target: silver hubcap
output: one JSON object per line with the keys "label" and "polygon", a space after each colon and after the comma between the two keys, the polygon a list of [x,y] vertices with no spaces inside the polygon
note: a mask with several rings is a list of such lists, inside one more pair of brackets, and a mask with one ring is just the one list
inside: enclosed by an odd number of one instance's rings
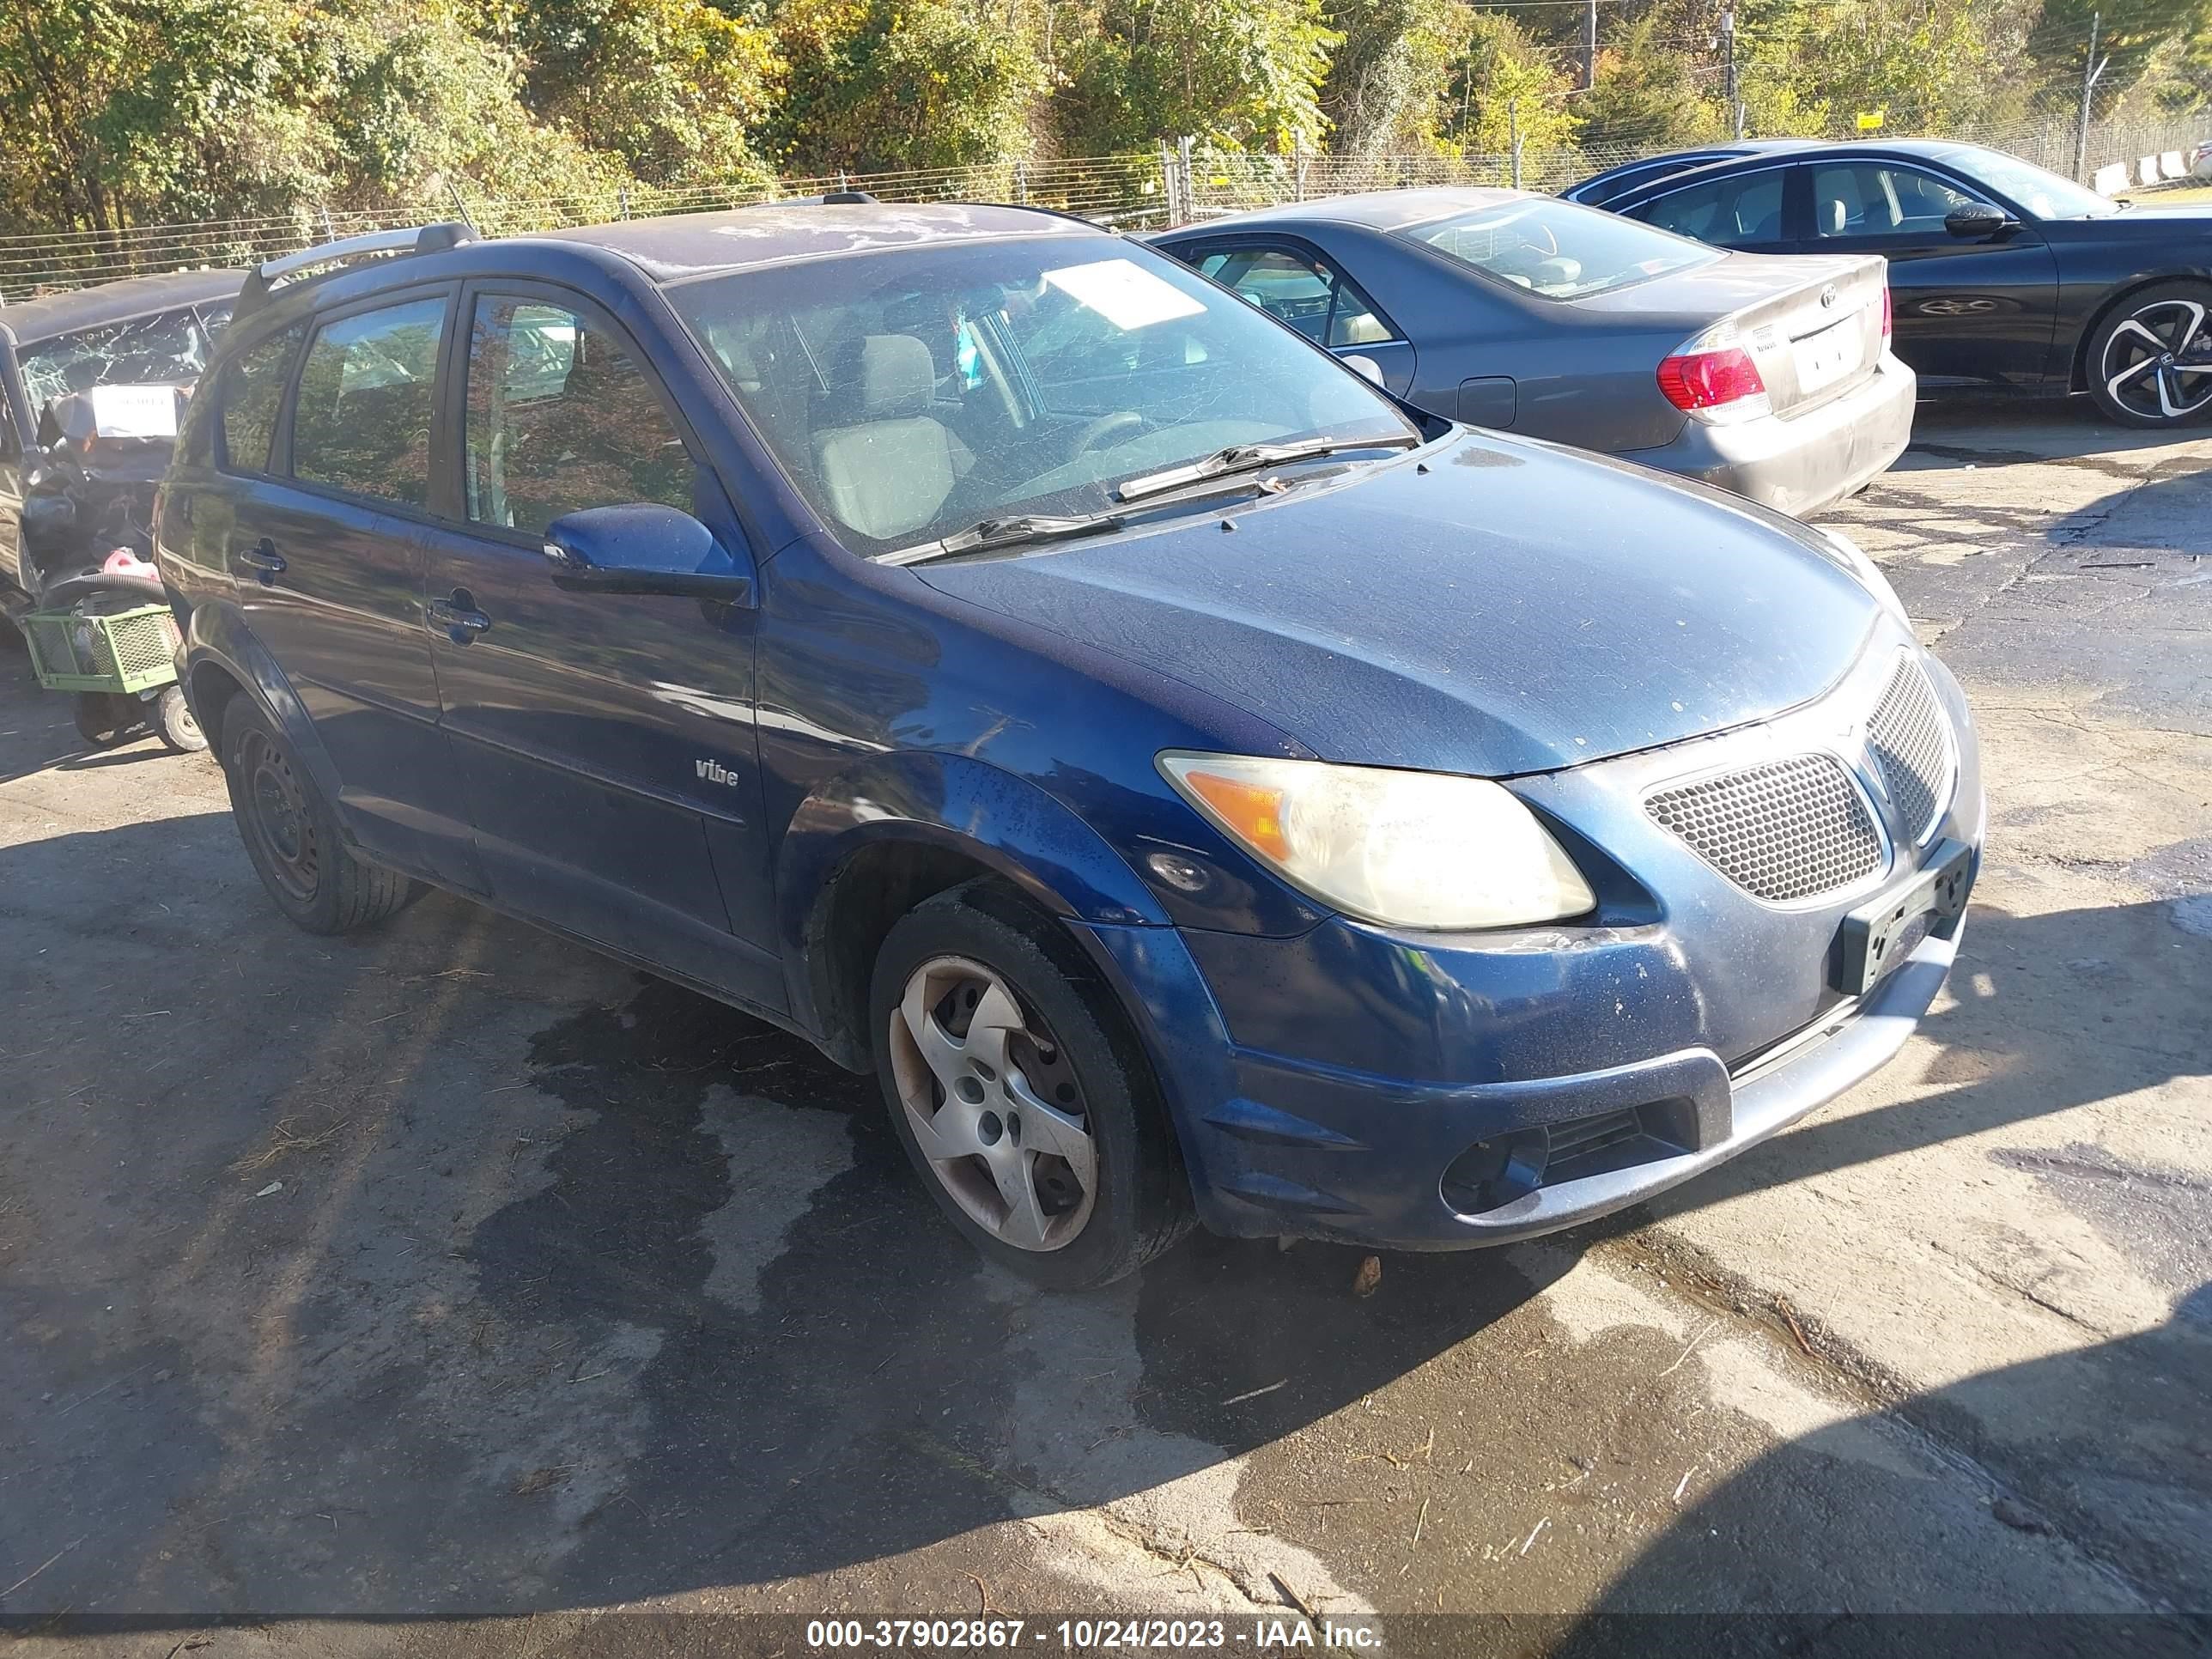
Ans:
{"label": "silver hubcap", "polygon": [[1005,980],[984,965],[965,958],[945,956],[925,963],[912,975],[889,1024],[894,1081],[910,1128],[929,1168],[964,1212],[994,1237],[1020,1249],[1042,1252],[1060,1249],[1079,1234],[1091,1212],[1097,1184],[1096,1152],[1080,1090],[1062,1050],[1042,1023],[1024,1015]]}
{"label": "silver hubcap", "polygon": [[2100,371],[2109,396],[2123,407],[2144,418],[2178,421],[2212,405],[2212,329],[2206,328],[2208,307],[2196,301],[2175,299],[2153,302],[2118,325],[2108,339]]}

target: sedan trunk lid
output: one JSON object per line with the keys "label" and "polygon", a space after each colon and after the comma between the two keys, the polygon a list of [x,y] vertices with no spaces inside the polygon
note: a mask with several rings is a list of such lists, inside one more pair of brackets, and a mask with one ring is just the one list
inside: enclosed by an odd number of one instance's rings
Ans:
{"label": "sedan trunk lid", "polygon": [[1711,329],[1729,327],[1758,368],[1774,413],[1785,418],[1840,398],[1875,374],[1882,351],[1882,301],[1887,285],[1887,261],[1877,256],[1772,256],[1736,252],[1698,267],[1577,301],[1583,308],[1621,318],[1679,319],[1687,340]]}

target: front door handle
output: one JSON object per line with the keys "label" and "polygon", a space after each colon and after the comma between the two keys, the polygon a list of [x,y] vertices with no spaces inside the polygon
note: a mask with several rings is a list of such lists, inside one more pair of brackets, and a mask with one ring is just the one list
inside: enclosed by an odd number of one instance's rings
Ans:
{"label": "front door handle", "polygon": [[476,635],[490,628],[490,618],[476,607],[474,598],[468,589],[459,586],[447,598],[432,599],[426,608],[431,622],[445,628],[449,639],[457,645],[469,645]]}
{"label": "front door handle", "polygon": [[287,562],[269,538],[264,537],[252,545],[236,550],[234,556],[240,565],[253,571],[264,586],[272,585],[276,578],[288,568]]}

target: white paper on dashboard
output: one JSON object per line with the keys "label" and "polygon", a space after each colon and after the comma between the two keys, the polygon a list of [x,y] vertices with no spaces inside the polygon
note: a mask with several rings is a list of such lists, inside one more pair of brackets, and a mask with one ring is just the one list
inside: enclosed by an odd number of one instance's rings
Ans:
{"label": "white paper on dashboard", "polygon": [[1043,280],[1125,331],[1139,330],[1166,320],[1203,313],[1204,305],[1153,273],[1125,258],[1114,258],[1048,271]]}

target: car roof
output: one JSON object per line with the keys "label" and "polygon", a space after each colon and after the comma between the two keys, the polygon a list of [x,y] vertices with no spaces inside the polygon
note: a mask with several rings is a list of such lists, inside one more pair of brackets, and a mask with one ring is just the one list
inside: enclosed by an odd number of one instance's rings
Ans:
{"label": "car roof", "polygon": [[0,308],[0,325],[17,343],[41,339],[68,331],[121,321],[187,305],[234,297],[245,277],[241,270],[188,271],[129,279],[53,294]]}
{"label": "car roof", "polygon": [[1395,189],[1320,198],[1301,203],[1289,203],[1225,216],[1158,233],[1156,240],[1180,239],[1255,226],[1302,222],[1352,225],[1387,231],[1430,222],[1468,211],[1525,200],[1548,199],[1534,192],[1501,187],[1449,186]]}
{"label": "car roof", "polygon": [[618,254],[658,282],[848,253],[956,240],[1075,234],[1109,238],[1112,233],[1089,222],[1043,209],[959,203],[896,204],[764,204],[722,211],[639,219],[533,233],[513,240],[578,244]]}
{"label": "car roof", "polygon": [[1782,140],[1759,141],[1765,148],[1710,161],[1632,185],[1609,199],[1608,204],[1663,195],[1696,181],[1726,176],[1731,170],[1747,170],[1781,152],[1803,161],[1827,157],[1838,161],[1890,159],[1944,161],[1979,151],[1984,147],[1950,139],[1905,138],[1892,140]]}

